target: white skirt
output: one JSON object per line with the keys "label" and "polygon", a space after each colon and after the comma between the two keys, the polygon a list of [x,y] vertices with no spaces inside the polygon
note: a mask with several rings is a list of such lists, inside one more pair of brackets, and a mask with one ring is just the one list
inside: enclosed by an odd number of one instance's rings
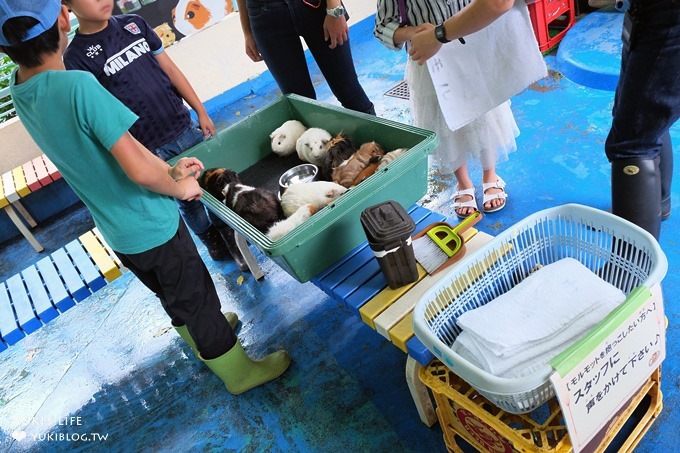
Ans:
{"label": "white skirt", "polygon": [[[431,160],[445,173],[452,173],[465,163],[473,169],[477,161],[484,170],[494,167],[497,163],[507,161],[509,153],[517,149],[515,138],[520,134],[510,107],[509,100],[455,131],[449,129],[440,108],[435,90],[427,67],[409,59],[406,66],[406,80],[409,86],[412,117],[415,126],[436,132],[440,142]],[[462,89],[474,89],[469,86]]]}

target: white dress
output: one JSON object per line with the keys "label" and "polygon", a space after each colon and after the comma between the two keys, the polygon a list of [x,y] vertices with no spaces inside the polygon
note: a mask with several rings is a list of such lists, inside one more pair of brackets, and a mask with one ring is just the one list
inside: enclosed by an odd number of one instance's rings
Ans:
{"label": "white dress", "polygon": [[510,107],[509,100],[464,126],[454,131],[449,129],[442,113],[427,66],[408,59],[405,78],[409,86],[411,109],[414,125],[437,133],[440,142],[431,160],[445,173],[452,173],[465,163],[474,168],[476,161],[484,170],[494,167],[496,163],[506,161],[509,153],[517,149],[515,138],[520,134]]}

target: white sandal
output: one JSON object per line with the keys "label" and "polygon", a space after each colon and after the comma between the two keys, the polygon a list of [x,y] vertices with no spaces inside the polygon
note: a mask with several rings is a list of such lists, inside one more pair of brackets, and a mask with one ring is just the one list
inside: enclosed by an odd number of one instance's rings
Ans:
{"label": "white sandal", "polygon": [[[456,191],[453,194],[453,201],[454,199],[453,207],[454,211],[459,218],[464,219],[468,217],[472,213],[463,215],[458,213],[458,209],[463,208],[472,208],[473,212],[478,210],[477,204],[475,196],[475,187],[460,190],[457,185]],[[463,196],[471,196],[473,199],[463,202],[454,201]]]}
{"label": "white sandal", "polygon": [[[490,183],[483,183],[483,201],[482,208],[485,213],[491,213],[499,211],[504,208],[506,204],[505,202],[496,207],[486,208],[486,204],[491,201],[497,199],[506,199],[508,195],[505,190],[506,183],[499,177],[496,182]],[[496,188],[494,189],[499,189],[502,191],[492,194],[487,194],[487,190]]]}

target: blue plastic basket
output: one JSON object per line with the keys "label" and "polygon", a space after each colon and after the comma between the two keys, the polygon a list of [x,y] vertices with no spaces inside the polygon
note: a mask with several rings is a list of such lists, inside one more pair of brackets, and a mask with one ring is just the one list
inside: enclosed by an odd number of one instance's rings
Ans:
{"label": "blue plastic basket", "polygon": [[667,271],[667,260],[658,243],[649,233],[629,222],[606,212],[576,204],[568,204],[538,212],[524,219],[494,238],[479,250],[462,260],[421,297],[414,310],[413,321],[415,335],[450,369],[493,403],[505,411],[518,414],[533,411],[555,395],[548,376],[542,373],[516,378],[501,378],[486,372],[453,351],[451,347],[460,331],[456,321],[461,314],[484,305],[514,287],[540,265],[546,265],[567,257],[573,258],[628,295],[634,288],[643,285],[649,288],[660,283]]}

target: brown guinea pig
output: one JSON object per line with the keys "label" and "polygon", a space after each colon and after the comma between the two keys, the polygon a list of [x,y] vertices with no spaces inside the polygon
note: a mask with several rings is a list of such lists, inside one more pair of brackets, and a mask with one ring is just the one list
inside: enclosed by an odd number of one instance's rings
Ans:
{"label": "brown guinea pig", "polygon": [[364,169],[374,163],[378,163],[385,153],[381,146],[377,142],[373,141],[362,144],[360,148],[348,159],[332,171],[332,177],[334,182],[343,186],[349,188],[355,185],[355,181]]}

